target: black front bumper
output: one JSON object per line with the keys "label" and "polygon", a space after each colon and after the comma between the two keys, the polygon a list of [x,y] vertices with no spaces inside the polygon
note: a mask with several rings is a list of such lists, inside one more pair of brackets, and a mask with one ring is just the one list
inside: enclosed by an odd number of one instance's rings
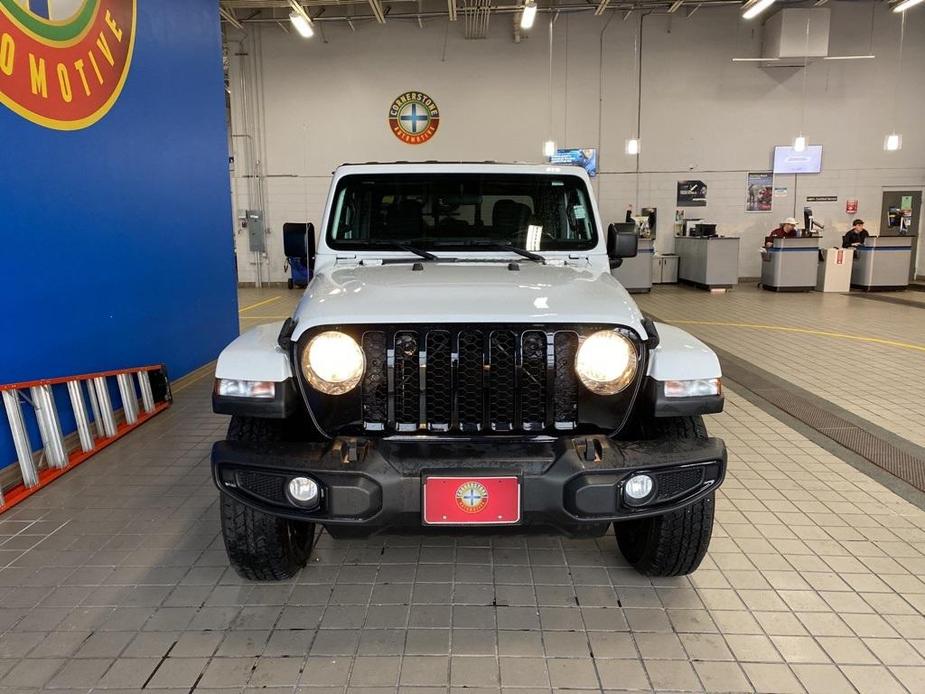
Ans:
{"label": "black front bumper", "polygon": [[[577,436],[543,440],[407,440],[340,438],[324,443],[282,443],[260,446],[223,440],[213,445],[212,460],[214,481],[222,492],[258,510],[281,517],[314,521],[330,526],[362,528],[371,532],[392,528],[421,526],[422,480],[427,476],[470,474],[474,476],[516,475],[520,478],[522,526],[548,526],[566,532],[605,526],[611,522],[661,514],[690,504],[714,491],[722,483],[726,468],[726,449],[722,440],[714,438],[667,441],[619,442],[603,436]],[[305,509],[290,501],[285,491],[290,477],[307,476],[319,483],[322,491],[318,505]],[[647,473],[655,479],[655,488],[645,503],[629,504],[623,493],[624,482],[636,473]]]}

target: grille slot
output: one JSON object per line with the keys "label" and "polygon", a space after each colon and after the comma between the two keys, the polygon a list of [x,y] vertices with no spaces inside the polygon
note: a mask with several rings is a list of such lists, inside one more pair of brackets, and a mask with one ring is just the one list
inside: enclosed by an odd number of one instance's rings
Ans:
{"label": "grille slot", "polygon": [[394,407],[396,427],[400,431],[408,431],[417,429],[420,421],[420,402],[421,398],[420,385],[420,358],[418,337],[416,332],[408,331],[403,331],[395,334],[394,345]]}
{"label": "grille slot", "polygon": [[242,471],[237,473],[236,482],[238,487],[254,495],[275,503],[282,504],[287,503],[284,488],[287,479],[281,476]]}
{"label": "grille slot", "polygon": [[[580,423],[579,403],[581,392],[574,368],[580,335],[588,329],[569,327],[547,331],[535,326],[461,326],[439,325],[431,327],[420,326],[370,327],[362,333],[361,343],[367,367],[359,394],[361,423],[364,431],[403,432],[532,432],[576,430]],[[600,404],[583,411],[590,426],[618,426],[622,415],[615,411],[612,420],[602,418]],[[621,406],[630,406],[625,397]]]}
{"label": "grille slot", "polygon": [[383,430],[388,420],[388,382],[385,332],[366,332],[363,337],[363,347],[366,363],[366,370],[363,381],[362,410],[364,427],[369,430]]}
{"label": "grille slot", "polygon": [[466,432],[476,432],[482,429],[484,417],[484,364],[483,333],[477,330],[463,330],[458,335],[457,370],[456,400],[458,425],[460,430]]}
{"label": "grille slot", "polygon": [[452,399],[448,396],[452,388],[452,353],[451,334],[444,330],[435,330],[427,333],[425,342],[426,348],[426,419],[428,428],[434,431],[449,431],[452,412]]}
{"label": "grille slot", "polygon": [[701,466],[656,474],[657,488],[656,501],[666,501],[684,494],[699,486],[703,480],[704,470]]}

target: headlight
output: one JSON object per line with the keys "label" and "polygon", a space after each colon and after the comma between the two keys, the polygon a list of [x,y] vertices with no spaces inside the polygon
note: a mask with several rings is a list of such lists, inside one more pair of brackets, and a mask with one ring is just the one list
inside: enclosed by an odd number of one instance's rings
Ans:
{"label": "headlight", "polygon": [[590,390],[599,395],[613,395],[623,390],[633,381],[637,369],[636,348],[630,340],[621,334],[613,331],[600,331],[591,335],[580,345],[576,357],[576,372],[583,384]]}
{"label": "headlight", "polygon": [[348,392],[357,386],[363,375],[365,367],[365,359],[361,348],[353,338],[343,333],[335,331],[325,331],[312,338],[302,354],[301,365],[303,372],[310,385],[317,390],[328,395],[340,395]]}

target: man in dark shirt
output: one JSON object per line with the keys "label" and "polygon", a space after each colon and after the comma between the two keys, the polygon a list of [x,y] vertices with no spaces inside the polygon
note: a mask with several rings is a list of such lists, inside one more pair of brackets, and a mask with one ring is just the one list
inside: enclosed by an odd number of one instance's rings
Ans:
{"label": "man in dark shirt", "polygon": [[868,231],[864,227],[864,222],[860,219],[855,219],[852,224],[852,228],[843,236],[842,245],[843,248],[848,248],[862,244],[869,235]]}
{"label": "man in dark shirt", "polygon": [[774,238],[795,238],[797,235],[796,228],[797,220],[791,216],[781,222],[780,226],[770,232],[770,234],[766,237],[765,246],[769,248],[772,244]]}

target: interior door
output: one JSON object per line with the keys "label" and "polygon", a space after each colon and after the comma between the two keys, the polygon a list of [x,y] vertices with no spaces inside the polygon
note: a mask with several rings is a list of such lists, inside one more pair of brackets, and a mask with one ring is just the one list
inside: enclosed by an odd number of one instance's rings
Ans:
{"label": "interior door", "polygon": [[880,225],[880,236],[896,236],[903,235],[912,237],[912,247],[910,269],[910,280],[915,280],[918,254],[919,238],[919,222],[921,213],[922,191],[885,191],[883,195]]}

